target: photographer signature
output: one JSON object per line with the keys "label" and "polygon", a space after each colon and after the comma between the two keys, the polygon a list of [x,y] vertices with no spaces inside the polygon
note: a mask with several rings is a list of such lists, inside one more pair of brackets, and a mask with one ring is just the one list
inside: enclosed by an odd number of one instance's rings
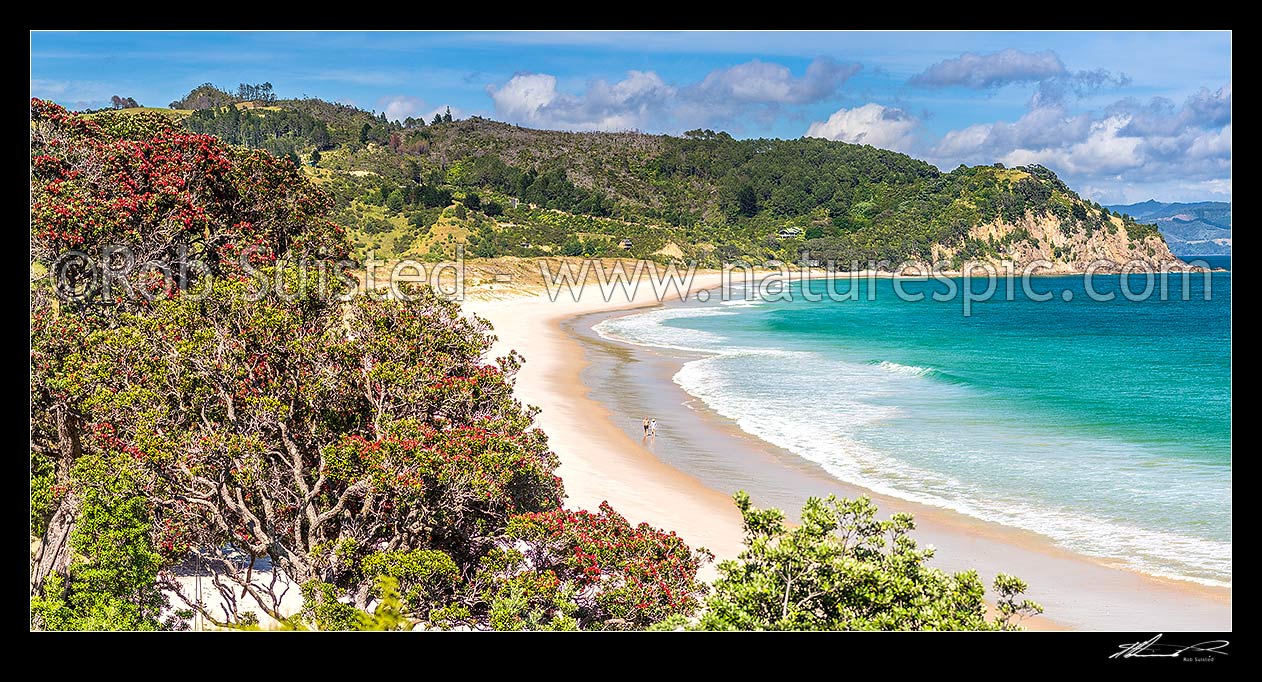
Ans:
{"label": "photographer signature", "polygon": [[1146,641],[1119,645],[1119,650],[1111,655],[1109,659],[1124,658],[1177,658],[1182,656],[1186,653],[1197,654],[1219,654],[1228,655],[1223,649],[1230,643],[1226,640],[1211,640],[1191,645],[1177,645],[1160,643],[1163,634],[1159,634]]}

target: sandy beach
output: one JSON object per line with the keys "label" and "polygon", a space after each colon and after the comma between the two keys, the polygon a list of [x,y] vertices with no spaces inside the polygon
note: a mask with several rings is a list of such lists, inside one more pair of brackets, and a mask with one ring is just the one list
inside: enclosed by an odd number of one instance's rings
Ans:
{"label": "sandy beach", "polygon": [[[1019,575],[1031,584],[1029,595],[1046,606],[1045,616],[1025,622],[1030,629],[1134,630],[1231,630],[1231,589],[1157,578],[1060,549],[1040,535],[974,519],[954,512],[877,494],[832,478],[816,466],[749,435],[699,405],[669,380],[678,362],[598,338],[589,328],[598,321],[625,309],[660,305],[651,286],[640,286],[630,298],[620,292],[606,302],[597,286],[586,287],[577,301],[564,291],[553,301],[543,292],[485,285],[470,292],[463,308],[492,322],[498,339],[492,353],[499,356],[516,349],[527,360],[518,378],[517,393],[522,402],[542,408],[536,422],[548,434],[551,447],[559,455],[570,507],[593,508],[606,499],[632,522],[645,522],[676,531],[694,546],[705,546],[722,559],[735,557],[741,548],[741,521],[729,495],[739,488],[748,489],[760,506],[779,506],[792,513],[807,495],[870,495],[885,514],[901,510],[916,515],[918,541],[937,547],[936,564],[945,570],[978,569],[987,583],[997,571]],[[613,414],[605,395],[593,396],[593,381],[584,382],[584,371],[592,362],[623,363],[630,353],[636,353],[637,373],[654,382],[655,403],[628,414]],[[682,459],[690,453],[647,447],[637,435],[642,410],[668,408],[677,425],[684,419],[696,452],[708,451],[715,462],[701,465]],[[721,284],[719,273],[699,273],[693,282],[692,293]],[[618,380],[602,374],[616,391]],[[714,576],[713,565],[705,570],[706,578]],[[591,368],[603,372],[614,364]]]}

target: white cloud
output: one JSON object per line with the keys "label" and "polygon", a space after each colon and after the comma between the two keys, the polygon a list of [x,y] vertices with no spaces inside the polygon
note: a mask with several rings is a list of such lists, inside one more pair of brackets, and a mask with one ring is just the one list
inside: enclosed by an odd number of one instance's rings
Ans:
{"label": "white cloud", "polygon": [[1142,167],[1146,161],[1141,152],[1142,138],[1120,134],[1128,121],[1123,117],[1115,116],[1091,123],[1089,134],[1083,141],[1067,145],[1041,147],[1033,149],[1019,148],[1011,151],[1002,157],[1003,161],[1011,165],[1022,165],[1037,163],[1074,175],[1112,175]]}
{"label": "white cloud", "polygon": [[968,53],[936,63],[910,79],[910,84],[931,87],[944,87],[955,86],[981,90],[1019,83],[1035,83],[1039,86],[1032,99],[1032,106],[1044,106],[1063,101],[1071,95],[1084,96],[1107,87],[1119,87],[1130,83],[1130,78],[1123,74],[1115,75],[1103,69],[1070,72],[1054,51],[1028,52],[1010,48],[997,52],[984,54]]}
{"label": "white cloud", "polygon": [[403,95],[392,97],[388,97],[378,100],[378,106],[382,107],[388,120],[400,122],[410,117],[414,118],[423,112],[426,106],[424,100],[416,97]]}
{"label": "white cloud", "polygon": [[[1039,163],[1057,172],[1071,185],[1089,193],[1113,185],[1120,189],[1101,194],[1111,201],[1147,194],[1142,199],[1158,196],[1157,190],[1171,191],[1174,186],[1199,187],[1218,196],[1230,192],[1232,141],[1232,125],[1230,120],[1231,84],[1214,91],[1204,89],[1188,98],[1181,107],[1159,97],[1144,103],[1124,99],[1099,111],[1071,114],[1061,105],[1034,106],[1016,121],[976,124],[946,133],[927,153],[940,167],[950,168],[960,163],[987,164],[999,161],[1012,165]],[[1165,200],[1173,200],[1172,195],[1160,195]]]}
{"label": "white cloud", "polygon": [[487,87],[497,114],[511,121],[533,126],[585,131],[596,130],[608,131],[625,130],[646,125],[652,117],[661,113],[676,92],[653,72],[629,71],[625,79],[612,84],[602,80],[592,81],[580,96],[558,91],[556,78],[549,74],[518,74],[500,87]]}
{"label": "white cloud", "polygon": [[1230,158],[1232,145],[1232,125],[1229,123],[1218,131],[1209,131],[1195,136],[1188,148],[1188,155],[1195,159],[1207,159]]}
{"label": "white cloud", "polygon": [[1164,97],[1155,97],[1145,104],[1132,99],[1122,100],[1109,107],[1109,111],[1130,115],[1129,131],[1141,135],[1174,135],[1189,127],[1205,127],[1220,126],[1230,122],[1232,106],[1232,87],[1230,82],[1214,91],[1203,88],[1189,97],[1181,109],[1177,109],[1174,103]]}
{"label": "white cloud", "polygon": [[839,109],[824,122],[812,122],[805,136],[835,140],[901,151],[910,149],[914,142],[913,133],[920,124],[916,119],[904,111],[874,103],[870,103],[851,109]]}
{"label": "white cloud", "polygon": [[493,101],[497,114],[514,121],[537,121],[539,117],[539,110],[557,98],[556,77],[548,74],[517,74],[498,89],[488,85],[487,90]]}
{"label": "white cloud", "polygon": [[862,67],[857,64],[842,64],[822,56],[811,63],[802,77],[793,77],[791,70],[783,65],[756,60],[710,72],[688,95],[699,98],[775,104],[800,104],[818,101],[831,95]]}
{"label": "white cloud", "polygon": [[1018,82],[1035,82],[1066,74],[1067,70],[1056,53],[1050,50],[1032,53],[1010,48],[998,52],[986,54],[968,53],[936,63],[910,79],[911,84],[937,87],[960,86],[977,89],[995,87]]}
{"label": "white cloud", "polygon": [[1015,149],[1060,146],[1085,140],[1090,131],[1091,121],[1088,115],[1068,115],[1064,109],[1057,106],[1050,106],[1031,109],[1015,122],[999,122],[973,125],[946,133],[932,151],[933,156],[954,160],[960,163],[990,163],[1001,153]]}
{"label": "white cloud", "polygon": [[573,130],[595,130],[612,131],[651,126],[657,129],[680,129],[697,125],[716,126],[736,121],[746,114],[766,123],[780,115],[783,107],[817,102],[834,94],[860,67],[856,64],[844,64],[822,57],[813,61],[802,76],[794,76],[789,68],[779,64],[755,60],[711,71],[700,81],[678,85],[669,84],[653,71],[628,71],[622,80],[612,83],[602,80],[592,80],[580,94],[559,91],[556,76],[543,73],[521,73],[500,85],[487,87],[498,116],[525,125]]}

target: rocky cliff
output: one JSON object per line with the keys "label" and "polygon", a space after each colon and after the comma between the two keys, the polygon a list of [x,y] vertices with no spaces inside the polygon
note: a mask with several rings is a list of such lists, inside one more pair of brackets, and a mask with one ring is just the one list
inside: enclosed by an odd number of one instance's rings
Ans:
{"label": "rocky cliff", "polygon": [[1036,214],[1028,212],[1017,221],[997,220],[972,227],[963,243],[955,247],[936,246],[934,256],[936,260],[962,262],[969,260],[999,264],[1011,261],[1018,270],[1039,260],[1051,264],[1041,272],[1081,272],[1093,267],[1099,271],[1117,271],[1134,262],[1134,267],[1181,269],[1187,265],[1173,255],[1161,234],[1147,226],[1126,225],[1118,216],[1092,215],[1093,221],[1064,220],[1049,213]]}

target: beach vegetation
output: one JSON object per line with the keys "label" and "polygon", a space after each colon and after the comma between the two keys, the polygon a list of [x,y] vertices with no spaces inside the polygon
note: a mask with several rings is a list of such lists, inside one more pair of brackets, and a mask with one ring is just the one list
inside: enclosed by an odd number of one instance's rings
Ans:
{"label": "beach vegetation", "polygon": [[[258,627],[266,616],[276,626],[323,628],[484,627],[639,629],[670,615],[694,615],[705,587],[695,578],[708,555],[644,523],[634,527],[606,504],[595,513],[565,509],[557,458],[512,389],[522,358],[487,356],[494,338],[487,323],[425,287],[407,289],[402,297],[341,299],[351,279],[338,262],[350,249],[344,228],[325,217],[333,202],[301,170],[265,151],[230,146],[156,116],[96,121],[32,99],[32,258],[45,274],[72,248],[89,253],[126,242],[142,258],[177,274],[193,258],[205,265],[182,276],[154,271],[121,274],[112,291],[84,269],[77,296],[55,293],[47,275],[31,281],[31,626],[39,629],[181,629],[193,612],[219,628]],[[196,599],[179,579],[194,572],[209,572],[216,603]],[[282,608],[288,581],[300,585],[304,606],[298,614]]]}
{"label": "beach vegetation", "polygon": [[984,583],[974,570],[948,574],[926,564],[935,555],[932,548],[919,548],[910,534],[916,528],[912,516],[897,512],[884,521],[877,518],[877,507],[869,498],[809,498],[801,512],[801,524],[790,526],[781,510],[755,508],[746,492],[734,496],[743,518],[746,545],[738,558],[718,564],[719,575],[695,629],[709,630],[1018,630],[1020,620],[1042,612],[1042,606],[1023,597],[1027,585],[1019,579],[1001,573],[994,581],[996,614],[988,617]]}

